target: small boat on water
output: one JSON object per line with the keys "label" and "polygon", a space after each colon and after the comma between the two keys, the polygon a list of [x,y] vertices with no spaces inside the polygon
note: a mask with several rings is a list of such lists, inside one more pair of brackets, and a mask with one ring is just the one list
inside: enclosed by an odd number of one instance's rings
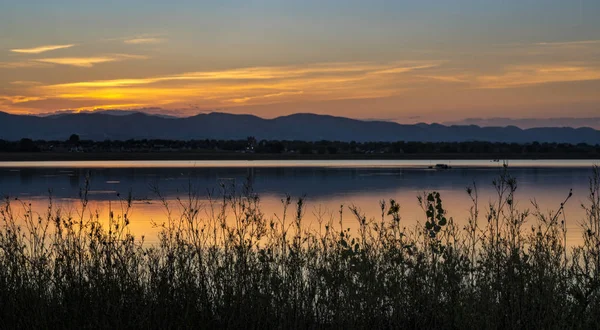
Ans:
{"label": "small boat on water", "polygon": [[442,163],[434,165],[429,166],[429,169],[450,169],[451,167],[450,165],[446,164],[440,164]]}

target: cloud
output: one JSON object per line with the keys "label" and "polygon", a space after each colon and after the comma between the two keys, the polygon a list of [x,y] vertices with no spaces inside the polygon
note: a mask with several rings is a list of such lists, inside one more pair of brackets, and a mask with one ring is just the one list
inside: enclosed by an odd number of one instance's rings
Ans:
{"label": "cloud", "polygon": [[303,67],[294,66],[280,67],[258,67],[244,68],[216,71],[192,72],[154,77],[131,79],[123,79],[77,82],[55,85],[55,87],[71,88],[76,87],[104,88],[113,87],[127,87],[173,81],[218,81],[273,80],[284,79],[282,80],[305,79],[312,77],[314,81],[322,80],[326,82],[344,82],[358,77],[362,78],[369,74],[394,73],[408,72],[419,69],[431,68],[437,65],[427,65],[412,67],[400,67],[396,64],[389,64],[341,63],[331,63],[329,64],[316,64]]}
{"label": "cloud", "polygon": [[278,98],[286,96],[295,95],[300,95],[304,93],[303,91],[292,91],[290,92],[281,92],[262,95],[252,96],[254,97],[249,97],[235,98],[227,101],[234,103],[240,104],[242,103],[246,103],[252,100],[263,99],[271,99]]}
{"label": "cloud", "polygon": [[97,104],[89,106],[82,107],[76,109],[76,112],[88,111],[109,110],[114,110],[112,109],[118,110],[127,109],[125,110],[131,109],[138,108],[146,106],[146,104],[140,103],[129,103],[125,104]]}
{"label": "cloud", "polygon": [[419,75],[417,76],[426,79],[437,81],[455,83],[469,83],[468,78],[464,75],[449,76],[447,75]]}
{"label": "cloud", "polygon": [[284,102],[330,100],[385,97],[403,93],[417,82],[422,82],[427,78],[417,77],[413,72],[425,73],[439,65],[439,61],[406,61],[386,63],[351,62],[265,67],[246,67],[221,70],[185,72],[176,74],[141,78],[83,81],[32,87],[32,94],[50,96],[66,100],[75,100],[92,105],[126,104],[143,102],[155,106],[193,104],[200,104],[204,107],[231,106],[237,104],[267,104]]}
{"label": "cloud", "polygon": [[552,64],[548,65],[527,65],[509,66],[501,74],[493,75],[487,75],[477,76],[476,81],[479,88],[487,88],[491,89],[524,87],[541,84],[567,82],[600,80],[600,68],[592,66],[570,64]]}
{"label": "cloud", "polygon": [[161,43],[165,41],[163,38],[151,37],[138,37],[134,38],[126,39],[123,42],[127,44],[135,44],[133,45],[142,44],[156,44]]}
{"label": "cloud", "polygon": [[43,84],[41,82],[33,81],[14,81],[10,82],[11,85],[24,86],[30,86],[39,85]]}
{"label": "cloud", "polygon": [[[450,64],[445,60],[416,60],[410,61],[376,62],[335,62],[298,65],[241,67],[218,70],[193,71],[142,77],[101,80],[84,80],[50,84],[14,84],[19,94],[46,98],[42,105],[68,104],[72,109],[93,107],[116,108],[126,105],[170,107],[183,107],[189,104],[197,104],[203,108],[222,108],[242,105],[253,106],[281,103],[293,103],[382,98],[399,96],[409,104],[417,104],[416,95],[427,95],[435,89],[453,93],[463,90],[468,94],[474,89],[495,89],[524,88],[543,84],[578,81],[600,80],[600,68],[594,62],[570,61],[541,64],[507,65],[492,73],[465,70]],[[39,59],[40,63],[90,67],[101,63],[148,58],[140,55],[120,54],[111,54],[94,57]]]}
{"label": "cloud", "polygon": [[520,44],[515,48],[509,49],[508,56],[515,55],[522,55],[531,57],[535,57],[537,61],[562,59],[565,60],[570,60],[591,61],[597,59],[600,52],[600,40],[580,40],[576,41],[541,42],[523,45],[524,44]]}
{"label": "cloud", "polygon": [[164,117],[187,117],[205,112],[199,109],[193,107],[170,109],[155,107],[148,107],[138,104],[123,104],[121,105],[115,104],[109,105],[97,105],[79,108],[37,113],[36,115],[42,117],[56,115],[72,114],[86,112],[105,113],[115,115],[126,115],[139,112]]}
{"label": "cloud", "polygon": [[74,66],[79,67],[92,67],[97,64],[112,62],[121,61],[129,59],[147,59],[148,57],[140,55],[117,54],[109,56],[87,57],[71,57],[53,58],[49,58],[35,59],[35,61],[45,63],[53,64]]}
{"label": "cloud", "polygon": [[542,46],[568,46],[587,45],[591,45],[600,44],[600,40],[583,40],[579,41],[575,41],[557,42],[540,42],[535,44],[535,45]]}
{"label": "cloud", "polygon": [[76,57],[68,57],[64,58],[52,58],[36,59],[36,61],[46,63],[64,65],[68,65],[80,67],[91,67],[96,64],[116,61],[119,59],[112,57],[88,57],[84,58]]}
{"label": "cloud", "polygon": [[49,65],[47,64],[34,61],[20,61],[18,62],[0,62],[0,69],[18,69],[36,67],[48,67]]}
{"label": "cloud", "polygon": [[50,45],[40,46],[32,48],[18,49],[11,49],[12,52],[28,54],[37,54],[41,53],[55,50],[62,49],[70,48],[74,46],[74,44],[66,44],[64,45]]}
{"label": "cloud", "polygon": [[33,96],[23,96],[19,95],[11,96],[4,96],[0,95],[0,100],[8,101],[12,104],[24,103],[43,100],[45,99],[45,97]]}
{"label": "cloud", "polygon": [[404,73],[415,70],[422,69],[432,68],[437,66],[440,64],[428,64],[426,65],[411,66],[401,67],[396,67],[373,72],[373,74],[393,74]]}

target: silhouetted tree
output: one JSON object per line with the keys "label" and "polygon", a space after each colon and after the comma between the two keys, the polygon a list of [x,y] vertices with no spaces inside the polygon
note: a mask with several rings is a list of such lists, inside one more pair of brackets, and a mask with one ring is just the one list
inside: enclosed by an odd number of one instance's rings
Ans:
{"label": "silhouetted tree", "polygon": [[19,145],[19,151],[26,152],[40,151],[39,150],[39,149],[33,141],[33,140],[28,138],[24,138],[20,140]]}
{"label": "silhouetted tree", "polygon": [[69,143],[74,144],[78,144],[80,140],[80,139],[79,135],[75,134],[72,134],[69,139]]}

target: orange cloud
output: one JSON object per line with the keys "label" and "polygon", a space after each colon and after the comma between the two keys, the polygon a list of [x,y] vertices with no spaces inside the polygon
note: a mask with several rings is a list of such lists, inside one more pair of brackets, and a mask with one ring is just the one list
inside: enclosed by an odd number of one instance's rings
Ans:
{"label": "orange cloud", "polygon": [[477,77],[476,80],[478,87],[495,89],[500,88],[511,88],[524,87],[541,84],[567,82],[600,80],[600,68],[592,66],[574,65],[563,65],[558,64],[554,65],[529,65],[509,66],[503,73],[496,75],[485,75]]}
{"label": "orange cloud", "polygon": [[124,40],[123,42],[127,44],[156,44],[164,42],[164,39],[160,38],[152,37],[140,37],[136,38],[133,38]]}
{"label": "orange cloud", "polygon": [[172,81],[196,81],[229,80],[239,81],[248,80],[263,80],[286,79],[302,78],[312,75],[319,75],[328,74],[342,78],[345,75],[357,75],[362,76],[369,74],[402,73],[420,69],[425,69],[437,66],[437,64],[431,64],[427,65],[402,67],[397,64],[388,64],[342,63],[333,63],[329,64],[316,64],[305,67],[290,66],[286,67],[261,67],[245,68],[217,71],[193,72],[155,77],[132,79],[123,79],[77,82],[55,85],[54,87],[72,88],[77,87],[124,87],[149,84]]}
{"label": "orange cloud", "polygon": [[104,106],[113,102],[117,104],[132,104],[165,105],[177,103],[200,103],[206,106],[226,106],[234,104],[263,104],[307,100],[330,100],[381,97],[402,93],[414,83],[425,78],[413,76],[411,72],[424,72],[438,66],[438,62],[425,63],[427,62],[370,63],[361,62],[323,63],[301,66],[254,67],[212,71],[186,72],[179,74],[141,78],[85,81],[39,86],[33,86],[30,91],[34,94],[68,100],[79,100],[94,103],[100,102]]}
{"label": "orange cloud", "polygon": [[91,67],[97,64],[120,61],[130,59],[145,59],[148,57],[139,55],[118,54],[110,56],[88,57],[73,57],[53,58],[49,58],[37,59],[34,61],[45,63],[53,64],[66,65],[80,67]]}
{"label": "orange cloud", "polygon": [[18,62],[0,62],[0,69],[18,69],[36,67],[48,67],[49,65],[47,64],[34,61],[20,61]]}
{"label": "orange cloud", "polygon": [[0,96],[0,100],[8,101],[12,104],[25,103],[35,101],[44,100],[45,98],[44,97],[32,96],[25,96],[18,95],[14,96]]}
{"label": "orange cloud", "polygon": [[438,64],[429,64],[425,65],[411,66],[402,67],[398,67],[371,72],[374,74],[393,74],[404,73],[415,70],[432,68],[438,66]]}
{"label": "orange cloud", "polygon": [[42,83],[35,81],[13,81],[9,83],[12,85],[25,86],[41,85]]}
{"label": "orange cloud", "polygon": [[41,53],[55,50],[62,49],[70,48],[74,46],[74,44],[67,44],[65,45],[48,45],[40,46],[32,48],[16,49],[11,49],[12,52],[28,54],[37,54]]}

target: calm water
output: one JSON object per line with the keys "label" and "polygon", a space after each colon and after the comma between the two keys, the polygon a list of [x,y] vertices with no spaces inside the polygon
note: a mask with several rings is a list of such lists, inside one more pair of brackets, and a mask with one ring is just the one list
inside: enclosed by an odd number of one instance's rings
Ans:
{"label": "calm water", "polygon": [[[260,196],[265,216],[271,217],[282,214],[281,199],[288,194],[295,198],[306,196],[307,205],[305,218],[307,226],[315,223],[316,213],[326,217],[338,217],[340,206],[344,204],[345,226],[355,227],[356,220],[351,218],[347,206],[356,205],[369,217],[380,217],[379,201],[392,198],[400,202],[404,225],[411,226],[425,218],[417,203],[416,196],[425,191],[439,190],[449,214],[459,223],[464,223],[470,206],[470,200],[465,191],[465,187],[475,182],[480,190],[480,209],[485,210],[486,204],[493,196],[492,180],[500,173],[501,163],[482,160],[464,160],[434,161],[417,161],[161,161],[10,162],[0,163],[0,194],[31,202],[35,209],[43,213],[50,190],[55,202],[65,210],[75,211],[79,206],[78,197],[86,177],[90,176],[89,206],[105,217],[110,207],[117,208],[118,195],[125,196],[131,191],[135,201],[132,212],[132,230],[139,235],[145,235],[151,242],[157,233],[151,222],[162,222],[166,213],[149,187],[157,186],[166,198],[172,201],[186,194],[191,186],[205,197],[208,191],[219,193],[220,182],[228,182],[241,186],[247,181]],[[522,160],[509,162],[511,172],[518,182],[517,199],[521,208],[531,208],[531,200],[535,198],[544,211],[556,210],[572,188],[574,195],[566,206],[568,240],[572,243],[579,241],[580,233],[577,225],[584,217],[580,204],[585,201],[591,167],[599,161],[578,160],[541,161]],[[428,166],[437,163],[451,164],[450,170],[429,170]]]}

